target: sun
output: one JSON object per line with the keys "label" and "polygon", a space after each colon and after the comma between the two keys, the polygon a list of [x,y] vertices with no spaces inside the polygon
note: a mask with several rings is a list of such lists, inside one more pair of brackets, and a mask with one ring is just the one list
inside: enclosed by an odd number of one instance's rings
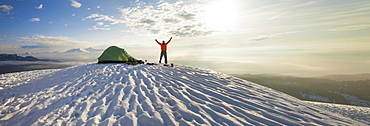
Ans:
{"label": "sun", "polygon": [[230,1],[226,0],[221,0],[223,1],[212,2],[214,3],[209,4],[204,7],[204,11],[202,19],[206,26],[216,30],[223,31],[231,29],[235,24],[236,21],[238,17],[238,13],[236,4]]}

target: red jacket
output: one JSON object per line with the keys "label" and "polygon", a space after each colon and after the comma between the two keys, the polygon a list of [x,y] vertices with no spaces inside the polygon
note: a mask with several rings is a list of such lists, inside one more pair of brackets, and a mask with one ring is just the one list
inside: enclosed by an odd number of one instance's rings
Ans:
{"label": "red jacket", "polygon": [[168,50],[167,49],[167,44],[170,44],[168,43],[172,40],[172,36],[168,42],[164,44],[162,44],[156,40],[155,41],[161,46],[161,50],[164,51]]}

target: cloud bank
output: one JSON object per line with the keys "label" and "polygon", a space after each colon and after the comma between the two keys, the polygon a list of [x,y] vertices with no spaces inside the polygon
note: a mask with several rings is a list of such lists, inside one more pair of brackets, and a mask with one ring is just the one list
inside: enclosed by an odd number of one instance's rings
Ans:
{"label": "cloud bank", "polygon": [[48,36],[40,35],[34,35],[36,36],[28,37],[20,37],[19,41],[25,42],[28,45],[24,45],[20,47],[25,48],[31,49],[34,48],[42,48],[42,50],[52,50],[54,51],[59,50],[63,50],[78,47],[84,45],[85,42],[81,42],[79,41],[73,40],[70,38],[61,36],[59,37]]}
{"label": "cloud bank", "polygon": [[[154,35],[167,35],[183,37],[192,37],[203,36],[211,34],[217,31],[205,26],[205,23],[198,20],[198,18],[204,10],[200,10],[204,5],[196,2],[192,3],[184,3],[183,1],[179,1],[174,3],[161,2],[154,4],[148,4],[140,2],[136,6],[132,7],[119,8],[118,10],[121,14],[121,17],[115,17],[107,15],[95,14],[91,14],[84,19],[88,19],[100,22],[104,21],[109,23],[111,25],[120,24],[124,24],[133,32],[137,33],[141,33],[145,32]],[[94,29],[99,29],[103,30],[105,29],[97,28],[95,24]]]}
{"label": "cloud bank", "polygon": [[71,38],[61,36],[57,37],[53,36],[38,35],[30,36],[23,37],[13,38],[14,40],[20,42],[24,42],[20,45],[10,45],[8,44],[0,45],[0,53],[13,53],[23,55],[27,55],[31,54],[37,58],[56,59],[62,61],[69,62],[82,63],[86,63],[91,62],[96,60],[96,59],[103,50],[94,48],[94,44],[75,40]]}

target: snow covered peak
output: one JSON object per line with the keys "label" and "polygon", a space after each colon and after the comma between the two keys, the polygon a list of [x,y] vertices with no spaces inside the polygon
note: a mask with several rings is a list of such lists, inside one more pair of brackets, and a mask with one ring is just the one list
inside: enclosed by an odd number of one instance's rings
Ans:
{"label": "snow covered peak", "polygon": [[86,50],[79,48],[75,48],[77,49],[72,49],[68,50],[65,52],[63,53],[81,53],[88,52]]}
{"label": "snow covered peak", "polygon": [[103,51],[105,50],[103,49],[95,49],[91,47],[87,48],[85,48],[86,51],[93,52],[100,51],[98,52]]}
{"label": "snow covered peak", "polygon": [[0,110],[0,125],[119,125],[123,126],[130,125],[151,125],[156,126],[165,125],[169,126],[174,125],[369,125],[370,121],[360,121],[326,110],[277,91],[246,81],[214,71],[186,66],[169,67],[157,65],[138,65],[134,66],[122,64],[89,64],[63,69],[50,71],[35,71],[0,75],[0,84],[7,84],[0,92],[1,99]]}
{"label": "snow covered peak", "polygon": [[34,53],[30,52],[27,52],[19,55],[26,56],[35,56]]}

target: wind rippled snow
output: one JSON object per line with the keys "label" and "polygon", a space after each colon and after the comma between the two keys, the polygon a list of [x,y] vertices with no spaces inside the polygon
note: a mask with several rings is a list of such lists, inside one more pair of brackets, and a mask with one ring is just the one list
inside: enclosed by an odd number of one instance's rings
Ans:
{"label": "wind rippled snow", "polygon": [[[16,86],[8,86],[0,91],[1,98],[0,105],[0,125],[122,125],[151,125],[155,126],[166,125],[363,125],[370,124],[369,121],[360,121],[317,107],[280,92],[253,83],[220,73],[209,70],[187,66],[178,65],[174,67],[169,67],[157,65],[138,65],[134,66],[122,64],[89,64],[70,68],[48,71],[39,71],[23,72],[15,74],[6,74],[2,76],[23,76],[30,80]],[[20,79],[6,78],[6,85],[18,84]],[[26,74],[39,74],[40,76],[27,77]]]}

